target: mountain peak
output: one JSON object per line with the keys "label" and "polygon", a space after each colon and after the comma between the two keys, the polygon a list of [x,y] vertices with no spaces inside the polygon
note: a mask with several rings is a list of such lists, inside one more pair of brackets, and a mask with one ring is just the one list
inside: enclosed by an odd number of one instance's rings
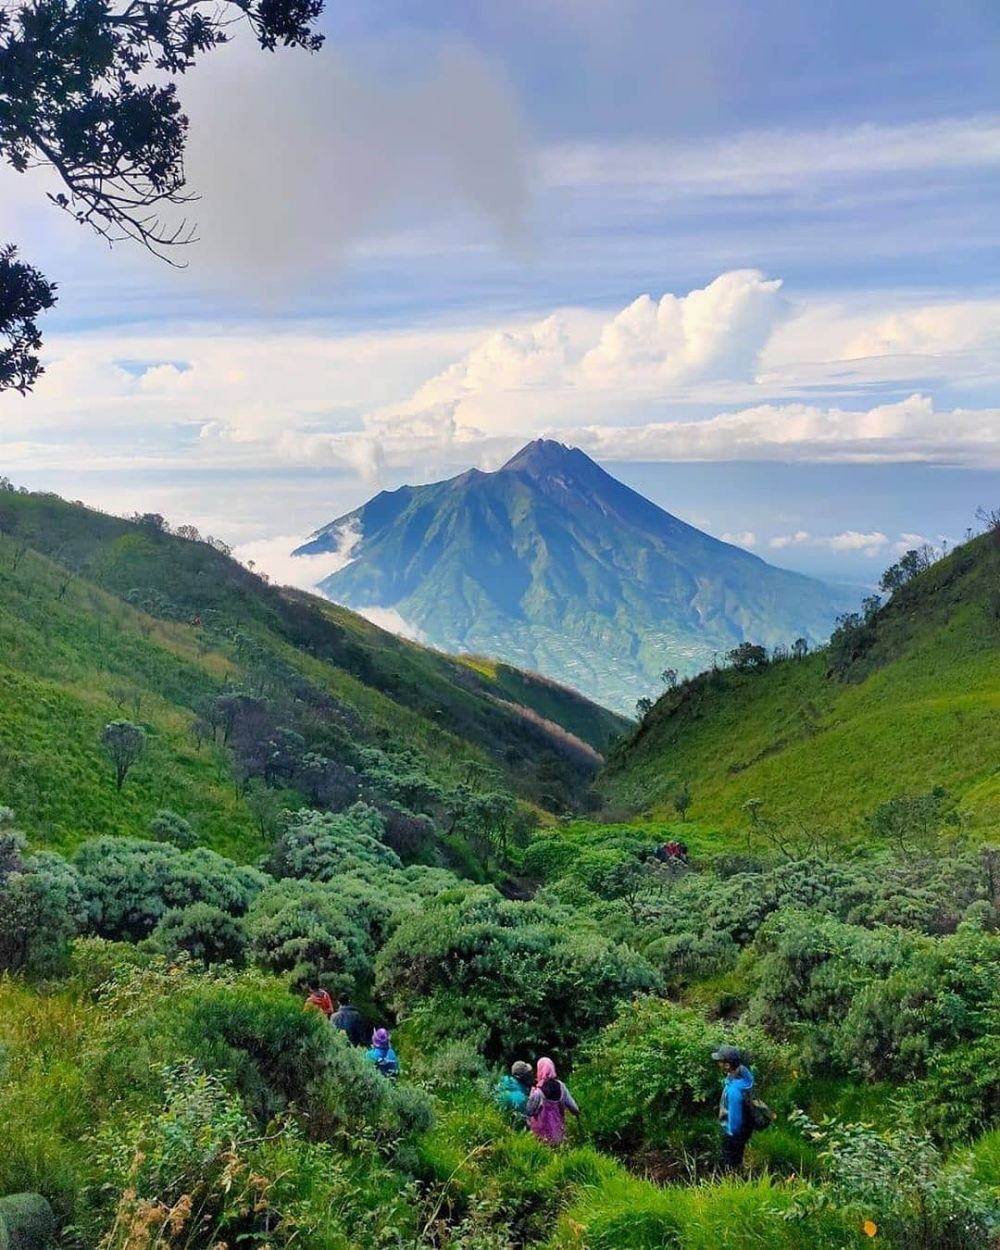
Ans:
{"label": "mountain peak", "polygon": [[551,439],[539,438],[528,443],[503,465],[500,471],[526,471],[536,473],[562,469],[574,465],[579,466],[580,462],[590,460],[583,452]]}

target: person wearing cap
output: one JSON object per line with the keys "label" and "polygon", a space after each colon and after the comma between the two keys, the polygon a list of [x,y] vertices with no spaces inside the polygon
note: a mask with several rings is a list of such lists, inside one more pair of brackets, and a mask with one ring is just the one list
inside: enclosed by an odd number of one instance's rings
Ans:
{"label": "person wearing cap", "polygon": [[501,1109],[517,1121],[523,1123],[527,1101],[532,1089],[533,1075],[531,1065],[523,1061],[517,1061],[512,1064],[510,1073],[502,1076],[494,1092],[494,1096]]}
{"label": "person wearing cap", "polygon": [[735,1171],[742,1169],[746,1145],[753,1131],[748,1105],[754,1085],[754,1078],[750,1069],[745,1065],[743,1053],[733,1046],[723,1045],[711,1054],[712,1059],[718,1063],[724,1074],[723,1088],[719,1106],[719,1117],[722,1134],[722,1159],[724,1170]]}

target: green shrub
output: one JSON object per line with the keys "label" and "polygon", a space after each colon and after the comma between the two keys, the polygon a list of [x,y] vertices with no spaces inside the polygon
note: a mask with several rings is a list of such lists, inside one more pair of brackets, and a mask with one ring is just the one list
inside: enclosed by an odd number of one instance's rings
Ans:
{"label": "green shrub", "polygon": [[90,929],[100,937],[137,941],[147,936],[166,912],[202,901],[235,915],[242,915],[268,879],[252,868],[241,866],[203,847],[184,852],[169,844],[105,837],[84,842],[74,856],[88,913]]}
{"label": "green shrub", "polygon": [[398,869],[402,867],[400,859],[381,839],[385,831],[384,821],[376,809],[359,802],[345,812],[337,814],[307,810],[286,814],[284,832],[274,847],[269,866],[274,878],[306,878],[312,881],[327,881],[362,865],[376,865]]}
{"label": "green shrub", "polygon": [[154,841],[168,843],[183,851],[193,848],[198,842],[197,834],[189,822],[184,818],[169,810],[160,810],[149,823],[149,835]]}
{"label": "green shrub", "polygon": [[228,1085],[239,1093],[248,1111],[262,1123],[291,1104],[306,1107],[313,1085],[324,1075],[334,1052],[334,1032],[325,1018],[317,1012],[303,1012],[301,1001],[273,986],[255,986],[253,978],[245,976],[231,986],[196,986],[173,1006],[178,1018],[179,1053],[192,1057],[204,1071],[225,1074]]}
{"label": "green shrub", "polygon": [[169,957],[175,957],[182,952],[205,964],[227,962],[239,965],[243,962],[248,942],[244,924],[240,920],[219,908],[200,901],[184,908],[174,909],[166,913],[160,918],[149,939],[150,948]]}
{"label": "green shrub", "polygon": [[584,1048],[585,1062],[574,1075],[573,1092],[584,1111],[588,1128],[599,1142],[618,1150],[666,1150],[678,1158],[685,1154],[710,1155],[716,1153],[718,1134],[717,1114],[722,1080],[711,1054],[722,1042],[733,1042],[747,1050],[758,1081],[765,1089],[773,1081],[779,1066],[777,1051],[764,1037],[743,1030],[728,1036],[696,1010],[651,998],[621,1007],[618,1018]]}
{"label": "green shrub", "polygon": [[266,887],[252,905],[246,919],[252,959],[261,967],[278,974],[287,975],[294,984],[300,986],[321,981],[332,991],[349,988],[355,981],[370,976],[373,951],[371,936],[358,907],[344,891],[329,883],[283,880]]}
{"label": "green shrub", "polygon": [[657,984],[654,969],[630,948],[612,943],[591,926],[572,923],[572,914],[558,908],[506,900],[489,887],[447,892],[430,901],[423,911],[405,919],[377,957],[376,992],[392,1002],[399,1014],[418,1010],[424,1025],[440,1036],[481,1036],[485,1056],[494,1062],[510,1053],[563,1053],[612,1016],[616,1002]]}
{"label": "green shrub", "polygon": [[936,1056],[996,1033],[1000,1010],[1000,994],[994,973],[1000,953],[1000,936],[972,931],[925,942],[883,980],[874,980],[858,990],[838,1032],[839,1055],[852,1071],[869,1078],[924,1075]]}
{"label": "green shrub", "polygon": [[206,1246],[266,1243],[277,1248],[294,1244],[326,1250],[348,1250],[372,1237],[378,1245],[415,1232],[405,1179],[394,1177],[371,1153],[352,1162],[323,1145],[307,1142],[292,1121],[282,1121],[265,1137],[219,1080],[188,1063],[165,1070],[166,1099],[162,1111],[141,1117],[125,1135],[102,1141],[101,1162],[108,1179],[104,1189],[114,1206],[95,1211],[91,1221],[105,1250],[199,1250]]}
{"label": "green shrub", "polygon": [[870,1220],[887,1243],[901,1250],[982,1250],[1000,1213],[1000,1209],[976,1183],[971,1163],[946,1169],[940,1153],[927,1134],[900,1120],[893,1128],[878,1131],[869,1125],[847,1123],[831,1118],[817,1124],[800,1112],[793,1117],[805,1135],[819,1148],[827,1186],[804,1195],[800,1203],[801,1211],[822,1211],[834,1204],[854,1212],[860,1220]]}
{"label": "green shrub", "polygon": [[66,963],[70,940],[78,930],[84,918],[83,898],[77,873],[59,856],[49,851],[18,858],[16,869],[0,873],[0,971],[24,972],[35,975],[49,975],[60,970]]}
{"label": "green shrub", "polygon": [[826,1063],[837,1050],[843,1017],[862,988],[880,980],[905,961],[918,945],[918,938],[893,929],[869,930],[807,911],[783,909],[771,915],[760,928],[753,946],[753,959],[747,961],[747,980],[751,990],[748,1019],[777,1039],[797,1038],[809,1063]]}

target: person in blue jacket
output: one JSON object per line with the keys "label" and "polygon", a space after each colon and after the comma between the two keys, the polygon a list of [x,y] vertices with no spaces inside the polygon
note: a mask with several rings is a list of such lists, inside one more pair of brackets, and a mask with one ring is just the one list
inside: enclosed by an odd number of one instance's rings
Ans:
{"label": "person in blue jacket", "polygon": [[718,1063],[724,1074],[723,1088],[719,1108],[719,1117],[722,1134],[722,1159],[724,1170],[735,1171],[742,1167],[746,1145],[753,1131],[750,1104],[754,1082],[752,1071],[744,1063],[743,1053],[733,1046],[722,1046],[712,1053],[712,1059]]}
{"label": "person in blue jacket", "polygon": [[398,1077],[400,1068],[398,1058],[392,1046],[389,1031],[383,1027],[375,1029],[372,1035],[371,1047],[367,1053],[367,1057],[375,1066],[381,1074],[391,1079]]}

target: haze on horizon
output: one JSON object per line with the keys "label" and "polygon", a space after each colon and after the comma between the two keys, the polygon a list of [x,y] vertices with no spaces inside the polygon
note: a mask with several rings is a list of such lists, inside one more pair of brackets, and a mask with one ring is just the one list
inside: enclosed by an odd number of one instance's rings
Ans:
{"label": "haze on horizon", "polygon": [[156,511],[224,537],[277,573],[300,538],[384,488],[445,478],[471,465],[492,469],[538,433],[578,446],[670,512],[779,564],[846,581],[869,581],[907,545],[960,539],[977,506],[1000,501],[1000,283],[996,271],[1000,174],[1000,10],[985,1],[933,4],[713,0],[699,7],[648,0],[514,0],[509,4],[346,0],[324,15],[328,44],[319,54],[263,57],[237,42],[210,57],[179,88],[193,124],[189,168],[203,238],[180,273],[125,245],[112,251],[44,203],[37,180],[0,170],[0,233],[60,283],[60,305],[45,320],[47,373],[31,397],[0,396],[0,470],[28,487],[50,489],[114,511]]}

